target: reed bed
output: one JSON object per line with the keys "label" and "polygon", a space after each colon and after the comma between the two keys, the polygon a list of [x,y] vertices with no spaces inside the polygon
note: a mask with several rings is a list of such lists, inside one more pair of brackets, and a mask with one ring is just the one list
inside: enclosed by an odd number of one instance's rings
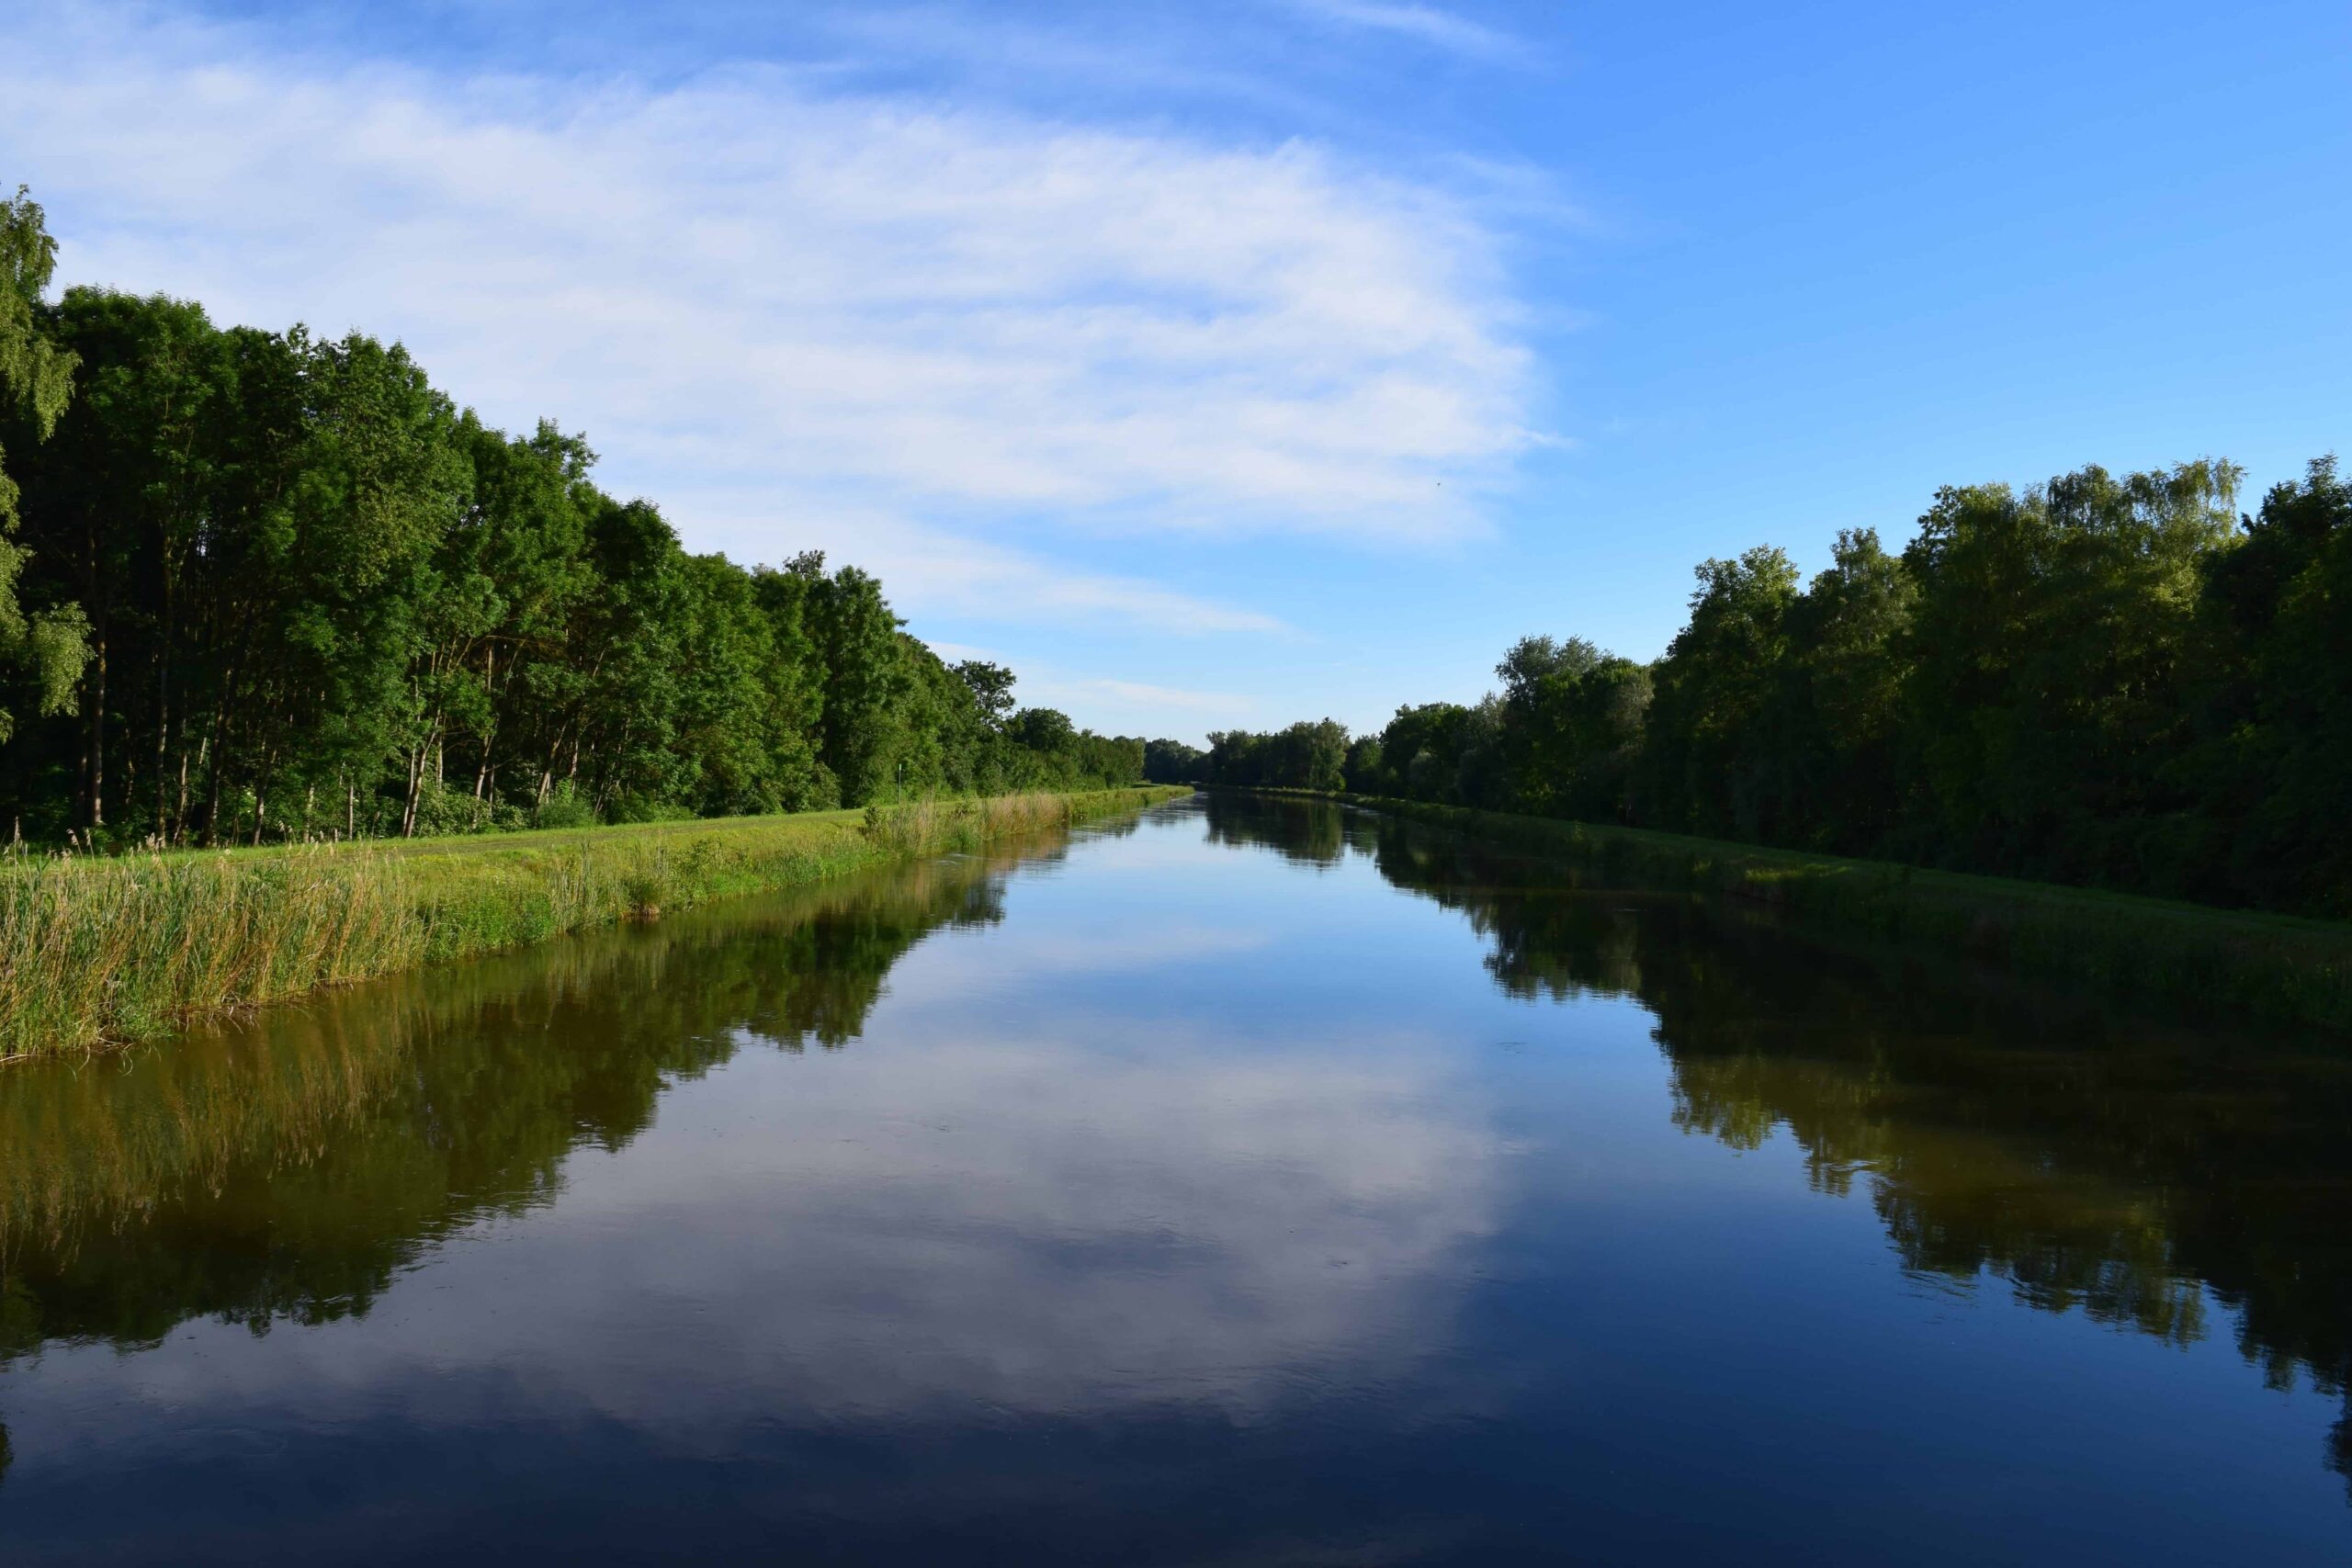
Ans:
{"label": "reed bed", "polygon": [[[475,1066],[573,1007],[601,1007],[616,992],[662,999],[672,1010],[623,1055],[641,1065],[673,1065],[707,1041],[730,1053],[739,1038],[765,1037],[789,1051],[798,1043],[779,1010],[785,998],[828,992],[832,976],[779,970],[780,934],[825,919],[853,919],[891,951],[858,954],[876,992],[899,952],[886,932],[914,938],[963,908],[967,895],[1034,853],[1041,840],[1012,832],[967,855],[943,856],[808,885],[750,908],[659,921],[626,939],[612,927],[536,951],[381,978],[363,993],[320,994],[299,1005],[217,1017],[175,1035],[169,1046],[92,1059],[79,1054],[21,1061],[0,1079],[0,1276],[33,1258],[69,1259],[87,1236],[116,1234],[194,1198],[219,1195],[255,1171],[282,1172],[408,1135],[373,1131],[378,1117],[404,1118],[403,1096],[439,1105],[454,1076],[481,1087],[497,1075]],[[554,1115],[572,1135],[570,1112],[537,1102],[550,1080],[536,1075],[503,1088],[533,1101],[498,1114],[487,1143],[467,1141],[466,1159],[531,1145],[533,1119]],[[0,1363],[39,1340],[0,1299]],[[454,1186],[430,1178],[416,1191],[458,1204]],[[831,996],[811,1007],[854,1028],[863,1021],[854,1008],[831,1013]],[[612,1070],[602,1047],[591,1047],[583,1074]]]}
{"label": "reed bed", "polygon": [[1787,909],[1804,923],[1974,954],[2025,974],[2162,996],[2281,1022],[2352,1032],[2352,925],[1869,861],[1770,849],[1666,833],[1354,795],[1280,790],[1259,792],[1336,800],[1442,825],[1529,852],[1559,855],[1631,886],[1724,895]]}
{"label": "reed bed", "polygon": [[0,1060],[160,1036],[208,1013],[280,1001],[303,993],[726,897],[801,885],[890,859],[969,849],[988,840],[1068,825],[1190,793],[1165,786],[934,802],[842,812],[437,840],[125,857],[18,856],[0,864]]}

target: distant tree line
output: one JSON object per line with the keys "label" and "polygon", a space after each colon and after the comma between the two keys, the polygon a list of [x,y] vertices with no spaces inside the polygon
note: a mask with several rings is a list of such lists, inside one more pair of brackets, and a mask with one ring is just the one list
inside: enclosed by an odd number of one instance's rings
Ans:
{"label": "distant tree line", "polygon": [[1867,528],[1839,534],[1828,567],[1805,584],[1782,550],[1768,547],[1699,566],[1687,624],[1657,661],[1631,661],[1578,638],[1524,637],[1497,667],[1500,688],[1477,704],[1404,705],[1378,736],[1352,739],[1332,721],[1212,736],[1211,782],[1354,790],[2324,916],[2352,915],[2352,487],[2324,457],[2242,516],[2235,506],[2240,469],[2216,460],[2118,477],[2094,466],[2021,491],[2001,485],[1943,489],[1899,554]]}
{"label": "distant tree line", "polygon": [[874,577],[805,552],[773,569],[687,552],[655,507],[598,490],[586,441],[547,422],[526,436],[495,431],[450,400],[397,344],[214,325],[198,304],[77,287],[45,303],[56,253],[39,209],[22,191],[0,208],[0,834],[93,842],[252,842],[313,836],[386,835],[825,807],[922,795],[1133,783],[1146,772],[1144,741],[1093,735],[1050,708],[1016,709],[1010,670],[980,661],[948,665],[903,630]]}
{"label": "distant tree line", "polygon": [[1156,739],[1146,742],[1144,753],[1144,780],[1153,784],[1197,784],[1205,782],[1208,776],[1209,754],[1203,750],[1173,739]]}

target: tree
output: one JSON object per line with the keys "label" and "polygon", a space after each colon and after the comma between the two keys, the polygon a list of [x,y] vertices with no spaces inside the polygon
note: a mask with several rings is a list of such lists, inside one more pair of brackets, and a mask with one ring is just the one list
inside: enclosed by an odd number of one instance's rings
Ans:
{"label": "tree", "polygon": [[1148,782],[1159,784],[1189,784],[1205,782],[1208,776],[1208,753],[1178,740],[1160,739],[1147,741],[1144,750],[1143,777]]}
{"label": "tree", "polygon": [[2117,479],[2094,466],[2018,494],[1998,486],[1941,491],[1904,558],[1919,589],[1909,634],[1908,716],[1926,791],[1915,836],[1980,869],[2147,886],[2160,818],[2186,804],[2167,783],[2170,761],[2190,740],[2188,701],[2204,563],[2230,546],[2237,471],[2230,465],[2203,462]]}
{"label": "tree", "polygon": [[[56,244],[46,230],[43,211],[21,185],[13,198],[0,205],[0,410],[30,426],[33,441],[47,440],[71,397],[75,358],[43,329],[41,299],[54,272]],[[35,712],[51,715],[66,711],[87,660],[86,622],[77,605],[53,604],[28,615],[19,600],[18,586],[28,555],[14,539],[20,524],[18,487],[9,475],[6,448],[0,448],[0,664],[17,667],[30,675]],[[0,705],[0,743],[6,740],[16,728],[9,708]]]}
{"label": "tree", "polygon": [[2342,829],[2346,781],[2352,778],[2352,488],[2330,456],[2312,461],[2304,479],[2273,487],[2256,515],[2244,520],[2242,543],[2207,558],[2199,607],[2207,632],[2197,736],[2179,768],[2179,777],[2197,795],[2195,850],[2202,849],[2194,893],[2228,901],[2267,903],[2341,918],[2352,915],[2352,847]]}
{"label": "tree", "polygon": [[893,722],[895,706],[910,693],[910,682],[899,643],[899,622],[883,597],[878,581],[854,568],[842,568],[830,577],[821,577],[821,557],[810,567],[795,566],[812,574],[808,623],[825,677],[827,702],[821,723],[820,756],[839,784],[843,804],[854,806],[883,797],[896,787],[898,726]]}
{"label": "tree", "polygon": [[982,660],[966,660],[954,666],[954,671],[968,689],[990,727],[1001,729],[1015,706],[1012,690],[1017,681],[1012,671],[1004,666]]}
{"label": "tree", "polygon": [[1496,670],[1503,683],[1497,748],[1502,769],[1501,788],[1521,809],[1539,814],[1609,818],[1623,816],[1625,784],[1651,693],[1647,671],[1608,654],[1585,639],[1531,637],[1515,645]]}
{"label": "tree", "polygon": [[1076,728],[1067,715],[1050,708],[1025,708],[1017,713],[1007,726],[1007,733],[1018,744],[1043,756],[1055,756],[1068,750],[1076,738]]}
{"label": "tree", "polygon": [[687,552],[655,504],[605,494],[586,439],[548,421],[513,437],[460,411],[397,344],[214,326],[197,303],[74,288],[54,310],[40,303],[53,256],[37,209],[22,197],[6,209],[9,270],[0,420],[9,456],[0,698],[28,719],[0,750],[0,808],[41,837],[225,842],[319,834],[413,834],[672,815],[798,809],[895,796],[1134,781],[1146,768],[1143,740],[1097,735],[1042,712],[1010,737],[1012,671],[977,660],[954,671],[903,629],[875,579],[806,551],[773,570]]}
{"label": "tree", "polygon": [[1781,549],[1758,546],[1735,559],[1710,559],[1694,570],[1700,584],[1691,594],[1690,618],[1655,670],[1641,787],[1663,824],[1718,835],[1770,840],[1788,790],[1776,764],[1781,752],[1766,731],[1788,647],[1785,619],[1796,595],[1797,571]]}
{"label": "tree", "polygon": [[1514,644],[1496,668],[1497,677],[1503,682],[1502,696],[1507,704],[1521,705],[1531,701],[1545,681],[1562,678],[1573,680],[1591,671],[1604,657],[1597,647],[1585,639],[1572,637],[1556,641],[1549,636],[1531,636]]}
{"label": "tree", "polygon": [[1884,551],[1874,529],[1841,530],[1833,549],[1833,562],[1790,607],[1787,619],[1791,655],[1772,730],[1785,751],[1775,771],[1786,783],[1781,825],[1784,840],[1859,852],[1883,846],[1903,818],[1908,782],[1903,734],[1905,683],[1911,665],[1904,639],[1909,635],[1917,584],[1903,560]]}

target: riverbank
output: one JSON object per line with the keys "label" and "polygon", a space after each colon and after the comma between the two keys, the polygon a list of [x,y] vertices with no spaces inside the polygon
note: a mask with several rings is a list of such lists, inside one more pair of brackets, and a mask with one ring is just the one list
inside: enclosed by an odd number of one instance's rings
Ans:
{"label": "riverbank", "polygon": [[2352,1032],[2352,926],[2102,892],[1759,847],[1665,833],[1335,792],[1267,790],[1244,792],[1336,801],[1450,827],[1511,848],[1562,856],[1631,885],[1717,894],[1781,908],[1826,927],[1970,953],[2030,975],[2132,989],[2243,1010],[2271,1021]]}
{"label": "riverbank", "polygon": [[895,859],[974,848],[991,839],[1070,825],[1191,794],[1187,786],[1142,786],[1069,794],[1034,794],[847,811],[404,841],[107,858],[40,856],[0,865],[0,1060],[160,1036],[208,1013],[280,1001],[320,988],[541,942],[560,935],[728,897],[787,888]]}

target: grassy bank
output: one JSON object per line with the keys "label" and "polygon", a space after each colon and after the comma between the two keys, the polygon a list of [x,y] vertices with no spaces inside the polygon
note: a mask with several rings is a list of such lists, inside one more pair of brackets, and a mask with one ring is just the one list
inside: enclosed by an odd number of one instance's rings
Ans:
{"label": "grassy bank", "polygon": [[[174,1034],[168,1048],[124,1053],[96,1069],[78,1054],[20,1060],[0,1075],[0,1271],[39,1272],[38,1253],[68,1259],[92,1236],[119,1237],[207,1204],[240,1205],[260,1174],[334,1157],[435,1176],[397,1183],[399,1197],[371,1208],[368,1224],[411,1238],[444,1228],[458,1214],[530,1202],[584,1133],[616,1146],[648,1123],[664,1088],[755,1040],[785,1051],[856,1035],[897,962],[930,932],[983,906],[991,884],[1056,839],[1014,834],[969,852],[895,863],[646,922],[632,921],[458,964],[412,970],[286,1006],[217,1015]],[[234,1309],[232,1278],[185,1279],[209,1314]],[[27,1323],[0,1292],[0,1365],[26,1344]],[[104,1318],[119,1308],[143,1311],[142,1293],[75,1292]],[[322,1296],[350,1298],[349,1253],[336,1247]],[[559,1018],[567,1049],[542,1061],[529,1042]],[[276,1261],[254,1259],[275,1291],[288,1281]],[[452,1144],[441,1131],[459,1121],[478,1134]],[[107,1244],[119,1267],[145,1254]]]}
{"label": "grassy bank", "polygon": [[111,858],[35,856],[0,864],[0,1059],[157,1036],[208,1012],[280,1000],[317,988],[538,942],[558,935],[725,897],[806,884],[890,859],[972,848],[988,840],[1137,808],[1190,791],[1164,786],[919,804],[890,808],[401,842]]}
{"label": "grassy bank", "polygon": [[1685,889],[1761,901],[1830,928],[1972,953],[2024,973],[2143,991],[2240,1010],[2271,1020],[2352,1032],[2352,926],[2052,886],[1757,847],[1645,830],[1573,822],[1339,793],[1316,795],[1453,828],[1512,848],[1568,858],[1629,886]]}

